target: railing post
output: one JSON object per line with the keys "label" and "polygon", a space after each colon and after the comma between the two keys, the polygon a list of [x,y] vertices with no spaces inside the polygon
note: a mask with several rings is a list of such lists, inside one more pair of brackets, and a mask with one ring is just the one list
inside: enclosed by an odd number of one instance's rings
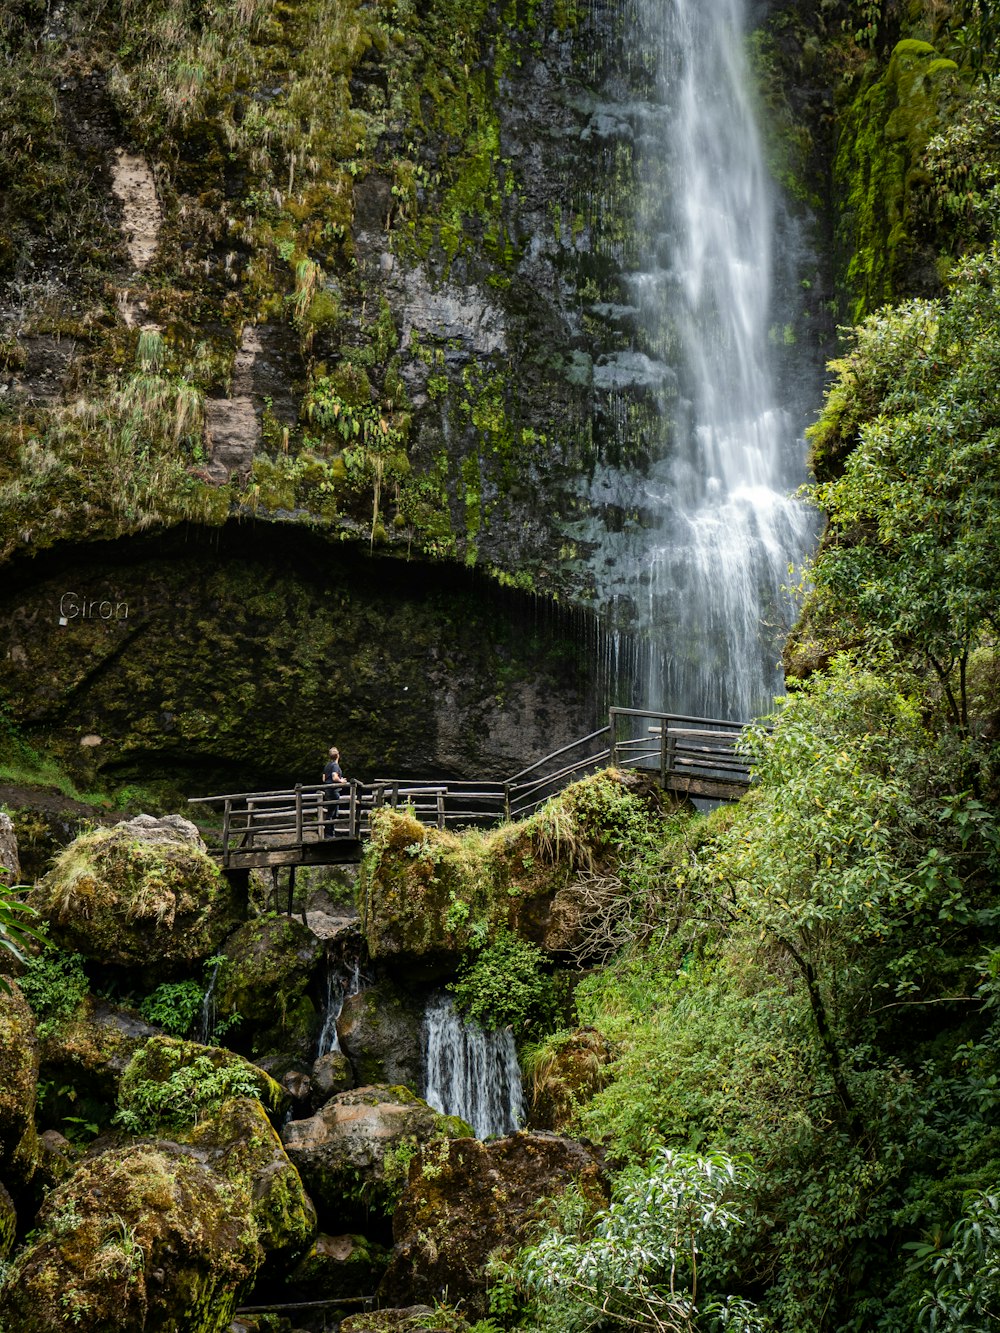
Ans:
{"label": "railing post", "polygon": [[618,746],[617,731],[617,719],[618,713],[616,708],[610,708],[609,713],[610,745],[609,747],[611,768],[618,768],[618,759],[617,750]]}
{"label": "railing post", "polygon": [[301,846],[303,842],[303,822],[302,799],[302,784],[296,784],[295,789],[295,840],[297,844]]}
{"label": "railing post", "polygon": [[663,785],[666,786],[667,778],[675,771],[676,737],[669,730],[670,718],[664,718],[663,732],[665,740],[664,755],[664,772]]}
{"label": "railing post", "polygon": [[439,789],[437,795],[437,827],[442,831],[445,827],[445,793],[443,789]]}
{"label": "railing post", "polygon": [[223,829],[222,835],[223,865],[228,868],[230,860],[229,840],[230,834],[231,801],[227,796],[224,806]]}
{"label": "railing post", "polygon": [[253,828],[253,817],[255,809],[255,805],[253,801],[249,799],[247,801],[247,818],[246,845],[248,849],[252,848],[254,835]]}
{"label": "railing post", "polygon": [[660,739],[660,770],[661,786],[665,788],[668,770],[669,719],[661,714]]}
{"label": "railing post", "polygon": [[349,800],[349,819],[348,838],[355,839],[359,836],[357,810],[357,781],[352,779],[350,783]]}
{"label": "railing post", "polygon": [[511,816],[511,791],[512,785],[509,780],[504,782],[504,815],[506,820],[510,822]]}

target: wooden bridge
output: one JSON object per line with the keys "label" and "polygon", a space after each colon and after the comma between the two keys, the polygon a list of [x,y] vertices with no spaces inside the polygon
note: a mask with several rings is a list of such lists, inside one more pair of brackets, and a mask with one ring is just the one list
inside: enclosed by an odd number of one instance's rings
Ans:
{"label": "wooden bridge", "polygon": [[[569,783],[608,766],[644,771],[657,779],[664,790],[683,796],[735,800],[745,793],[750,781],[749,766],[737,747],[743,723],[613,707],[608,725],[552,753],[505,781],[422,781],[381,779],[368,783],[353,781],[336,789],[319,783],[280,791],[229,794],[191,798],[190,804],[208,806],[222,815],[221,840],[213,850],[227,872],[290,866],[356,862],[370,833],[372,812],[381,808],[407,808],[421,823],[443,829],[467,828],[526,818]],[[328,802],[333,789],[342,793],[335,804]]]}

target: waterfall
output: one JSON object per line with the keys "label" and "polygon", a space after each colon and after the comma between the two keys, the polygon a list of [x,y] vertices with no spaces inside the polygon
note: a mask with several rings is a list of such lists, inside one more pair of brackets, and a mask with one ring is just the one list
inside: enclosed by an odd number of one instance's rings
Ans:
{"label": "waterfall", "polygon": [[217,956],[214,960],[206,989],[203,997],[199,1020],[198,1041],[202,1044],[208,1044],[212,1041],[217,1022],[217,1007],[215,997],[216,984],[222,960],[222,956]]}
{"label": "waterfall", "polygon": [[[616,503],[641,516],[627,542],[598,577],[598,594],[611,612],[624,593],[646,649],[641,675],[650,706],[683,713],[744,718],[766,711],[781,688],[780,647],[794,614],[787,571],[811,546],[814,518],[790,493],[805,476],[799,411],[778,400],[775,367],[793,340],[803,245],[798,226],[781,206],[766,172],[744,48],[746,0],[637,0],[636,58],[647,96],[628,107],[637,177],[635,267],[626,279],[638,350],[616,354],[595,370],[595,387],[641,389],[656,409],[646,442],[652,465],[643,478],[616,479],[608,467],[596,475],[592,495],[598,504]],[[807,372],[798,390],[807,401],[813,381]]]}
{"label": "waterfall", "polygon": [[353,934],[347,944],[341,939],[339,949],[328,949],[327,958],[323,1019],[317,1046],[317,1059],[332,1052],[342,1053],[337,1028],[346,998],[358,994],[361,982],[360,961],[360,940]]}
{"label": "waterfall", "polygon": [[431,1107],[445,1114],[458,1116],[470,1124],[478,1138],[511,1133],[525,1121],[526,1113],[513,1037],[509,1029],[489,1032],[459,1016],[450,997],[440,994],[430,999],[425,1013],[423,1031],[425,1082],[424,1098]]}

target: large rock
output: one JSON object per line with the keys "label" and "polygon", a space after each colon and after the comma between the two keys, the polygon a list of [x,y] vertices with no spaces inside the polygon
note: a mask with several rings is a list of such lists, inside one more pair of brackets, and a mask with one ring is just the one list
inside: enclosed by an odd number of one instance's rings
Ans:
{"label": "large rock", "polygon": [[349,1222],[361,1208],[390,1213],[405,1179],[410,1159],[423,1143],[471,1134],[469,1127],[456,1117],[442,1116],[404,1087],[371,1087],[357,1088],[334,1096],[311,1118],[288,1122],[281,1133],[289,1158],[296,1166],[325,1223]]}
{"label": "large rock", "polygon": [[282,914],[247,922],[225,941],[222,950],[226,960],[220,969],[215,995],[218,1014],[223,1021],[239,1014],[239,1025],[228,1032],[227,1039],[256,1057],[274,1054],[288,1055],[307,1062],[312,1055],[321,1018],[312,994],[318,991],[317,974],[323,959],[323,942],[297,919]]}
{"label": "large rock", "polygon": [[[133,1056],[153,1036],[161,1035],[158,1029],[144,1022],[133,1013],[88,995],[78,1011],[70,1018],[54,1026],[40,1041],[41,1074],[54,1087],[54,1093],[45,1099],[45,1107],[50,1117],[59,1109],[69,1114],[74,1104],[84,1099],[113,1108],[118,1098],[121,1077]],[[70,1089],[72,1101],[64,1102],[58,1095],[58,1088]]]}
{"label": "large rock", "polygon": [[215,951],[237,923],[241,915],[230,885],[207,853],[195,826],[177,816],[141,817],[79,836],[58,858],[51,871],[35,886],[29,901],[50,923],[54,937],[61,943],[104,965],[140,974],[146,984],[181,974]]}
{"label": "large rock", "polygon": [[258,1103],[230,1102],[183,1141],[148,1142],[112,1149],[85,1161],[70,1180],[48,1197],[39,1215],[37,1237],[19,1254],[0,1290],[0,1326],[26,1333],[51,1333],[71,1327],[85,1333],[200,1333],[227,1328],[237,1302],[269,1259],[283,1267],[309,1246],[315,1218],[299,1182]]}
{"label": "large rock", "polygon": [[223,1101],[235,1097],[255,1097],[275,1120],[284,1108],[284,1091],[266,1072],[227,1049],[159,1036],[148,1040],[134,1055],[120,1078],[118,1121],[133,1133],[147,1133],[162,1129],[184,1128],[217,1108]]}
{"label": "large rock", "polygon": [[313,1299],[369,1296],[373,1294],[388,1265],[389,1255],[385,1248],[364,1236],[355,1234],[329,1235],[324,1233],[317,1236],[307,1255],[288,1276],[283,1287],[292,1301],[307,1301]]}
{"label": "large rock", "polygon": [[37,1159],[37,1143],[34,1118],[39,1062],[35,1017],[15,982],[10,982],[8,992],[0,991],[0,1179],[16,1189],[28,1181],[34,1172]]}
{"label": "large rock", "polygon": [[17,841],[13,822],[6,812],[0,810],[0,886],[9,886],[17,883],[20,876],[20,865]]}
{"label": "large rock", "polygon": [[548,1134],[521,1134],[485,1143],[474,1139],[455,1140],[431,1147],[411,1163],[408,1185],[393,1216],[394,1256],[379,1292],[382,1303],[389,1306],[415,1300],[460,1302],[467,1311],[485,1314],[488,1260],[496,1251],[509,1255],[525,1241],[540,1215],[541,1200],[554,1197],[573,1184],[602,1204],[607,1202],[602,1169],[591,1148],[576,1141]]}
{"label": "large rock", "polygon": [[424,1002],[386,979],[381,980],[345,999],[337,1027],[340,1044],[351,1065],[357,1084],[404,1084],[415,1091],[420,1087],[422,1066],[421,1047],[421,1031]]}
{"label": "large rock", "polygon": [[405,955],[412,975],[414,965],[426,977],[447,972],[484,929],[507,928],[555,957],[584,958],[592,934],[608,906],[594,891],[595,878],[614,868],[621,840],[636,822],[656,823],[663,815],[662,795],[648,775],[609,769],[568,786],[527,820],[499,827],[475,843],[419,824],[409,814],[388,810],[377,812],[373,822],[371,850],[361,869],[362,925],[372,958],[383,960]]}

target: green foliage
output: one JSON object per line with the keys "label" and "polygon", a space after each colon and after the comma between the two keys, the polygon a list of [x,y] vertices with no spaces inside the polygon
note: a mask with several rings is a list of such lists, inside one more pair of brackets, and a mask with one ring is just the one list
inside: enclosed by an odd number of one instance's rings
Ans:
{"label": "green foliage", "polygon": [[90,989],[90,982],[84,969],[81,954],[50,949],[25,957],[23,974],[19,979],[19,985],[38,1020],[40,1034],[44,1036],[56,1030],[62,1022],[73,1017]]}
{"label": "green foliage", "polygon": [[508,1276],[529,1301],[530,1326],[539,1333],[572,1333],[606,1325],[605,1321],[671,1333],[718,1328],[753,1333],[763,1327],[753,1306],[741,1299],[699,1292],[699,1268],[702,1252],[716,1237],[746,1225],[747,1169],[721,1153],[702,1156],[661,1149],[647,1168],[627,1170],[616,1180],[611,1208],[594,1213],[577,1195],[563,1201],[559,1229],[548,1231],[535,1245],[520,1252]]}
{"label": "green foliage", "polygon": [[181,1128],[196,1122],[231,1097],[261,1097],[262,1075],[236,1056],[220,1060],[180,1045],[171,1049],[160,1044],[152,1056],[148,1046],[137,1052],[123,1075],[115,1123],[134,1134],[148,1133],[160,1128]]}
{"label": "green foliage", "polygon": [[139,1007],[141,1015],[147,1022],[157,1025],[173,1036],[184,1037],[189,1035],[202,1008],[205,993],[203,987],[196,981],[187,980],[179,982],[166,982],[161,984],[148,996],[142,1000]]}
{"label": "green foliage", "polygon": [[991,1333],[1000,1323],[1000,1195],[974,1190],[968,1195],[963,1216],[952,1228],[945,1245],[912,1244],[915,1264],[928,1272],[933,1286],[924,1292],[921,1298],[918,1327],[928,1333]]}
{"label": "green foliage", "polygon": [[[26,951],[34,942],[46,943],[44,935],[29,923],[38,914],[19,896],[28,891],[26,887],[4,887],[0,882],[0,948],[23,964],[27,964],[28,958]],[[9,986],[6,980],[0,975],[0,993],[9,993]],[[0,866],[0,875],[4,868]]]}
{"label": "green foliage", "polygon": [[552,1024],[555,1004],[552,980],[545,967],[545,957],[541,949],[507,930],[500,930],[493,940],[464,961],[451,988],[459,1011],[488,1030],[510,1026],[517,1037],[536,1033]]}
{"label": "green foliage", "polygon": [[1000,365],[1000,253],[995,246],[988,255],[964,263],[946,300],[914,303],[871,317],[856,336],[853,354],[838,366],[840,379],[819,429],[828,447],[833,436],[852,446],[841,475],[810,489],[810,497],[830,515],[830,531],[809,572],[815,587],[809,602],[810,621],[833,643],[863,642],[867,650],[901,659],[911,656],[933,668],[956,726],[968,726],[967,669],[971,652],[986,638],[995,641],[1000,631],[1000,586],[994,552],[1000,548],[1000,478],[995,461],[1000,438],[1000,411],[991,388]]}

